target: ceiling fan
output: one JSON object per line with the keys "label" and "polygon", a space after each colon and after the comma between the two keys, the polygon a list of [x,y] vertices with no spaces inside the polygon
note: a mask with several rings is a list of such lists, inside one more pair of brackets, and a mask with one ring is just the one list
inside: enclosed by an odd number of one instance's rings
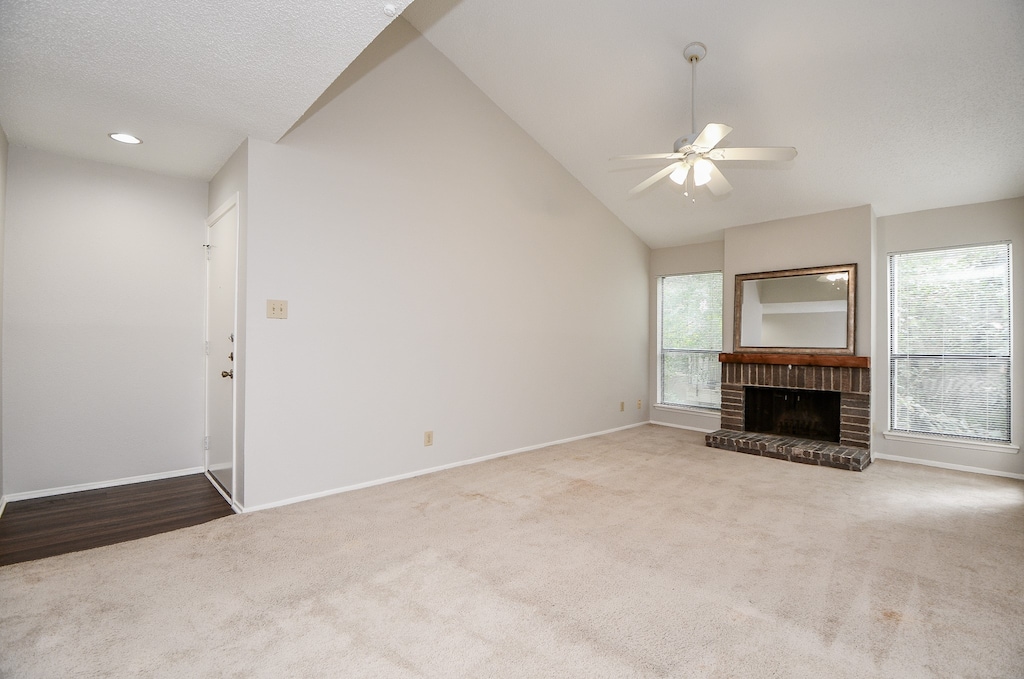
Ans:
{"label": "ceiling fan", "polygon": [[704,44],[696,42],[686,46],[683,53],[691,65],[691,134],[675,140],[673,152],[619,156],[612,160],[643,160],[662,159],[675,161],[628,191],[631,196],[643,191],[667,176],[674,182],[684,186],[684,195],[694,200],[694,189],[698,186],[706,186],[715,195],[723,195],[732,190],[732,186],[712,161],[790,161],[798,154],[794,147],[755,147],[733,148],[716,146],[734,129],[721,123],[708,123],[698,135],[695,128],[695,92],[696,66],[708,53]]}

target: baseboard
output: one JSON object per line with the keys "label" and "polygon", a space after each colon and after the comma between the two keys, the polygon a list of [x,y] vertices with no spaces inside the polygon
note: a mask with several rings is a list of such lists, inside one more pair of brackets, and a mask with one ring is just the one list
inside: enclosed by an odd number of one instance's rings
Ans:
{"label": "baseboard", "polygon": [[12,502],[64,494],[88,490],[92,490],[136,483],[166,479],[195,474],[201,474],[205,471],[201,466],[185,469],[98,482],[16,493],[5,496],[5,502]]}
{"label": "baseboard", "polygon": [[933,467],[945,469],[979,474],[1009,478],[1020,480],[1024,480],[1024,474],[1013,473],[975,467],[902,456],[891,455],[879,453],[874,453],[873,460],[886,460]]}
{"label": "baseboard", "polygon": [[664,422],[654,420],[650,420],[649,424],[660,426],[670,427],[702,433],[711,433],[717,429],[707,429]]}
{"label": "baseboard", "polygon": [[7,504],[7,497],[4,495],[0,495],[0,519],[2,516]]}
{"label": "baseboard", "polygon": [[230,506],[234,513],[239,514],[243,512],[242,506],[235,502],[233,499],[212,476],[211,471],[207,470],[203,473],[214,488]]}
{"label": "baseboard", "polygon": [[246,513],[264,510],[371,487],[425,475],[437,472],[548,447],[586,439],[647,425],[650,423],[645,421],[597,432],[483,456],[376,480],[361,483],[259,505],[241,507],[240,511]]}

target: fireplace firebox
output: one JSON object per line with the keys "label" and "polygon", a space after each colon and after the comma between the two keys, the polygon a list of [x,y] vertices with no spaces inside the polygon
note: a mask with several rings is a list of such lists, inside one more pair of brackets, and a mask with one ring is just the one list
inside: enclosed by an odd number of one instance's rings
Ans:
{"label": "fireplace firebox", "polygon": [[747,386],[744,390],[744,431],[795,437],[839,443],[840,439],[840,391],[819,391]]}

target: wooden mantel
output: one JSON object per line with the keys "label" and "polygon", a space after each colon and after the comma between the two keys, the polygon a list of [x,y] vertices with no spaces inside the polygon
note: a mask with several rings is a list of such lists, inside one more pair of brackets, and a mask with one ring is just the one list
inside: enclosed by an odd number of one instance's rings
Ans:
{"label": "wooden mantel", "polygon": [[752,352],[750,353],[719,353],[719,361],[725,363],[788,365],[870,368],[870,357],[864,356],[835,355],[823,354],[780,354]]}

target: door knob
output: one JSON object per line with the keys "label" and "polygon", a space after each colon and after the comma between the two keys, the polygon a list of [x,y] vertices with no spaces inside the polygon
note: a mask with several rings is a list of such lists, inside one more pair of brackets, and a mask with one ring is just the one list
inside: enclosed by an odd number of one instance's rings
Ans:
{"label": "door knob", "polygon": [[228,370],[224,371],[221,372],[221,376],[225,378],[233,378],[233,368],[232,370]]}

